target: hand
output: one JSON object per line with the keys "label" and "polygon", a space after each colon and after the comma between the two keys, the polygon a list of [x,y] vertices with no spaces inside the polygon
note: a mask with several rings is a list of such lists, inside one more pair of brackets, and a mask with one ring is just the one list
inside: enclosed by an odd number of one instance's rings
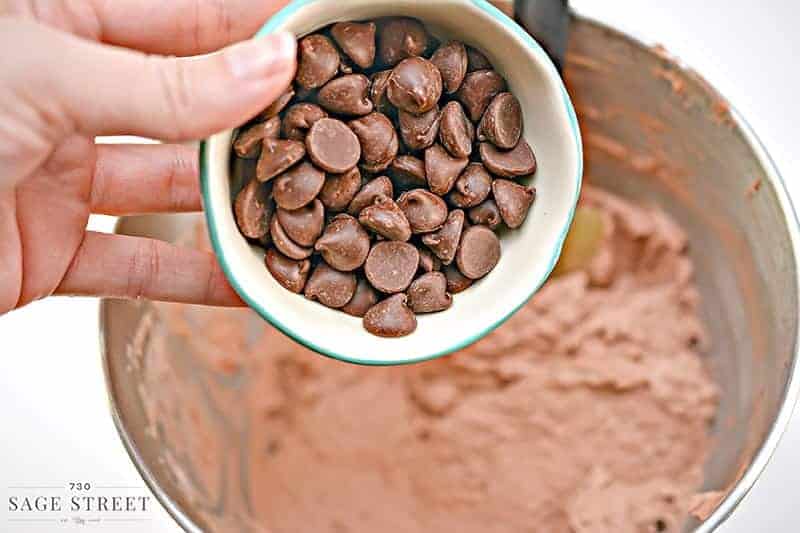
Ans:
{"label": "hand", "polygon": [[10,0],[0,3],[0,314],[53,294],[94,295],[154,299],[218,305],[241,305],[211,253],[182,248],[155,240],[88,232],[86,226],[90,213],[119,215],[139,213],[200,210],[196,150],[179,144],[143,145],[95,145],[93,136],[127,134],[157,138],[169,142],[196,139],[242,123],[268,105],[284,90],[294,76],[296,48],[292,36],[284,34],[237,43],[217,53],[190,58],[149,55],[156,54],[194,55],[207,53],[250,36],[285,1],[255,0]]}

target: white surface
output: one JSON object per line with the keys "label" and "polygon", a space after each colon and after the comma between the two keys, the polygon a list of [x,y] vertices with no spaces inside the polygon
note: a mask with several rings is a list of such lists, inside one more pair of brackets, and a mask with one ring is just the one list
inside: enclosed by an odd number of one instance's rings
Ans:
{"label": "white surface", "polygon": [[[97,484],[141,486],[141,482],[123,449],[108,415],[97,343],[97,305],[93,300],[50,299],[0,318],[0,415],[4,429],[0,444],[0,489],[6,514],[6,485],[21,484],[64,485],[71,481],[90,481]],[[584,12],[661,42],[699,71],[733,101],[763,139],[785,177],[797,203],[800,199],[800,184],[793,175],[798,162],[796,124],[800,122],[800,111],[793,100],[799,85],[794,53],[800,40],[796,32],[800,19],[795,2],[784,0],[761,2],[730,0],[674,0],[667,2],[652,0],[573,0],[573,4]],[[795,420],[760,482],[725,526],[721,533],[790,532],[800,531],[800,515],[796,512],[795,491],[800,481],[800,419]],[[167,532],[179,530],[159,508],[148,515],[149,522],[90,529],[106,531]],[[66,529],[34,524],[8,525],[5,513],[0,518],[0,531],[48,532]],[[110,230],[113,221],[102,217],[92,221],[93,229]]]}

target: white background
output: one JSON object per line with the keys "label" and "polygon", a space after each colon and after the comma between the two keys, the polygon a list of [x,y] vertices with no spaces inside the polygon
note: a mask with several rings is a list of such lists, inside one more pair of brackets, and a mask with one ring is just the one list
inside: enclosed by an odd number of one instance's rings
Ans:
{"label": "white background", "polygon": [[[0,421],[0,492],[10,485],[64,485],[71,481],[89,481],[99,485],[144,487],[119,440],[109,416],[98,347],[97,302],[89,299],[49,299],[0,318]],[[796,181],[799,111],[797,104],[798,78],[797,51],[800,47],[798,6],[793,0],[767,0],[760,2],[737,0],[661,0],[573,0],[572,4],[582,12],[662,44],[700,72],[738,107],[763,139],[785,177],[796,202],[800,202],[800,182]],[[796,419],[782,442],[775,457],[754,490],[721,531],[727,533],[800,531],[800,515],[796,510],[795,488],[800,482],[800,419]],[[147,515],[150,521],[101,528],[105,531],[170,532],[179,530],[164,511],[158,508]],[[52,526],[7,523],[3,514],[0,519],[0,531],[53,531]],[[114,220],[101,217],[92,221],[93,229],[110,230]],[[3,491],[2,510],[6,513],[6,495]]]}

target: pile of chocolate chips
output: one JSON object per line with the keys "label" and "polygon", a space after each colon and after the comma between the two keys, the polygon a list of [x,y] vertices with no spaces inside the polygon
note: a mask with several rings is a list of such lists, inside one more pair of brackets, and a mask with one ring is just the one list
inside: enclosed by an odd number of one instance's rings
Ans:
{"label": "pile of chocolate chips", "polygon": [[521,136],[523,128],[520,103],[481,52],[455,40],[440,45],[419,20],[400,17],[367,22],[341,22],[299,40],[299,67],[292,87],[240,131],[234,143],[233,179],[241,188],[234,200],[235,217],[243,235],[266,248],[265,267],[284,288],[363,319],[364,327],[373,334],[388,337],[406,336],[416,329],[415,314],[439,312],[451,307],[453,294],[464,290],[494,269],[502,253],[498,228],[520,228],[534,199],[535,190],[514,180],[535,173],[536,161],[532,149]]}

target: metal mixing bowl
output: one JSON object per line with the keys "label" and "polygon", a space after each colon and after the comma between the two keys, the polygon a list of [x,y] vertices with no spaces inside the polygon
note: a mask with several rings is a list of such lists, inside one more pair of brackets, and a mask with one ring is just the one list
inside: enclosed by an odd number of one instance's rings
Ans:
{"label": "metal mixing bowl", "polygon": [[[716,445],[706,464],[706,486],[711,489],[727,488],[722,502],[705,522],[688,524],[688,531],[711,532],[732,512],[759,476],[786,428],[798,391],[796,364],[798,341],[798,255],[800,240],[796,218],[784,185],[771,160],[749,127],[711,86],[659,50],[588,19],[574,18],[566,76],[584,131],[587,172],[593,183],[639,202],[657,204],[671,215],[688,231],[703,307],[713,344],[708,363],[722,391],[719,416],[713,431]],[[187,531],[203,531],[203,519],[180,488],[170,462],[162,461],[163,443],[150,427],[142,396],[141,369],[130,360],[130,346],[148,303],[105,300],[101,306],[103,355],[113,416],[131,458],[164,506]],[[174,240],[198,219],[190,216],[150,216],[121,219],[118,232]],[[217,513],[229,512],[223,504]]]}

